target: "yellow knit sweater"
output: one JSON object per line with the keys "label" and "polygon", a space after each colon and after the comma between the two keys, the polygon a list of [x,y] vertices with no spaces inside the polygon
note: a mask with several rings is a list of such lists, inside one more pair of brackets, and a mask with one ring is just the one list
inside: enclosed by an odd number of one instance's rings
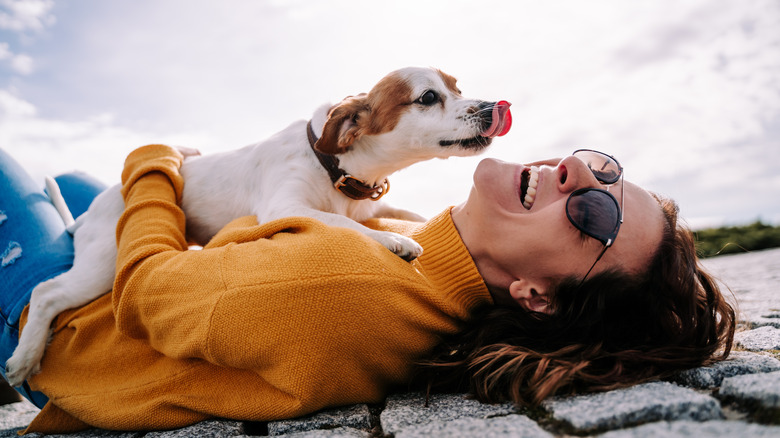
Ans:
{"label": "yellow knit sweater", "polygon": [[259,225],[254,217],[242,217],[228,224],[203,250],[188,250],[184,234],[185,217],[177,205],[184,183],[179,173],[182,156],[170,147],[154,145],[138,149],[128,157],[122,177],[126,208],[117,228],[118,249],[117,274],[113,291],[78,309],[65,312],[54,322],[55,334],[42,362],[42,371],[30,379],[32,388],[46,394],[51,399],[27,430],[47,433],[75,431],[91,426],[121,430],[174,429],[213,417],[247,420],[271,420],[295,417],[332,406],[381,401],[390,387],[409,379],[413,361],[425,355],[443,333],[452,333],[476,306],[492,302],[489,293],[446,211],[424,224],[386,220],[373,221],[367,225],[408,234],[424,247],[424,255],[409,264],[367,237],[352,230],[327,226],[310,218],[294,217]]}

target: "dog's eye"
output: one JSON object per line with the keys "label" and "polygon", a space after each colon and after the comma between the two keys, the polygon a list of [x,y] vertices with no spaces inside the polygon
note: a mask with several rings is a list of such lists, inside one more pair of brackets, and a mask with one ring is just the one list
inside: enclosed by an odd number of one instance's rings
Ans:
{"label": "dog's eye", "polygon": [[435,91],[431,90],[427,90],[418,98],[416,102],[425,105],[431,105],[439,102],[439,95]]}

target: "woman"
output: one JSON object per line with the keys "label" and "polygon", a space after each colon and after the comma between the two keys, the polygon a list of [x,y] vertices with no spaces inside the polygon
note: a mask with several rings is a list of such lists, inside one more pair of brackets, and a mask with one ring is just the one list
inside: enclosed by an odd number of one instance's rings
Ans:
{"label": "woman", "polygon": [[[521,404],[537,404],[552,393],[588,390],[606,390],[672,375],[678,371],[726,358],[731,349],[735,327],[735,314],[712,277],[699,265],[691,232],[677,221],[677,204],[622,180],[619,220],[613,231],[591,233],[572,225],[587,214],[585,206],[576,211],[576,195],[591,193],[595,176],[600,183],[617,182],[617,177],[600,175],[596,167],[579,160],[574,156],[545,163],[558,166],[544,169],[533,213],[521,209],[513,198],[511,178],[516,164],[482,161],[475,174],[475,184],[468,202],[452,210],[453,219],[462,235],[477,264],[488,285],[503,284],[513,300],[530,312],[517,312],[509,306],[486,306],[480,309],[460,331],[439,344],[422,372],[430,388],[470,390],[485,402],[511,400]],[[597,222],[614,223],[603,218],[590,218]],[[458,218],[471,215],[470,223]],[[479,260],[485,255],[492,263]],[[502,294],[494,294],[496,304]],[[616,161],[610,167],[621,169]]]}
{"label": "woman", "polygon": [[[620,165],[609,156],[589,150],[533,168],[486,159],[478,166],[468,201],[421,224],[386,220],[371,221],[369,226],[405,233],[423,245],[424,254],[409,264],[358,233],[303,218],[288,218],[259,226],[253,217],[239,218],[224,228],[202,251],[187,250],[183,215],[176,203],[184,183],[178,171],[183,158],[176,150],[155,144],[136,150],[127,158],[122,178],[126,209],[118,225],[117,277],[112,292],[81,308],[63,313],[53,324],[54,334],[38,373],[26,382],[45,405],[27,430],[43,432],[75,431],[89,426],[125,430],[144,430],[180,427],[212,417],[255,420],[290,418],[331,406],[381,401],[391,388],[408,384],[420,362],[434,386],[468,386],[482,399],[512,399],[519,403],[536,402],[560,389],[606,388],[636,382],[707,362],[719,348],[727,356],[734,330],[733,312],[707,274],[697,268],[690,235],[674,223],[675,211],[642,189],[623,180]],[[6,282],[4,295],[28,297],[30,284],[18,292]],[[26,310],[18,322],[23,328]]]}

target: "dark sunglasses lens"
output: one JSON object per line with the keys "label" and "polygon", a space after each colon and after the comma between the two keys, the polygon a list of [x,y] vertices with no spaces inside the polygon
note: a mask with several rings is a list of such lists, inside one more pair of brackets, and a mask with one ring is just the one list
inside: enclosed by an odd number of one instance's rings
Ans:
{"label": "dark sunglasses lens", "polygon": [[617,182],[620,176],[620,166],[614,159],[600,152],[585,150],[575,151],[573,155],[585,162],[596,178],[603,183],[610,184]]}
{"label": "dark sunglasses lens", "polygon": [[576,191],[569,197],[566,207],[570,221],[582,232],[605,243],[610,239],[614,239],[620,221],[618,204],[614,197],[603,191],[592,189],[582,189]]}

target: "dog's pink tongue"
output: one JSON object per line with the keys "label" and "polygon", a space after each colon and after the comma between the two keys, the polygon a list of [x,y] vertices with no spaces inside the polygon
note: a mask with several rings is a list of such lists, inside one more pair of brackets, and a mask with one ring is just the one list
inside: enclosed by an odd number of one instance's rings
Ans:
{"label": "dog's pink tongue", "polygon": [[502,100],[498,102],[493,106],[492,113],[492,124],[484,131],[479,135],[491,138],[493,137],[505,135],[510,129],[512,124],[512,118],[510,110],[511,103]]}

